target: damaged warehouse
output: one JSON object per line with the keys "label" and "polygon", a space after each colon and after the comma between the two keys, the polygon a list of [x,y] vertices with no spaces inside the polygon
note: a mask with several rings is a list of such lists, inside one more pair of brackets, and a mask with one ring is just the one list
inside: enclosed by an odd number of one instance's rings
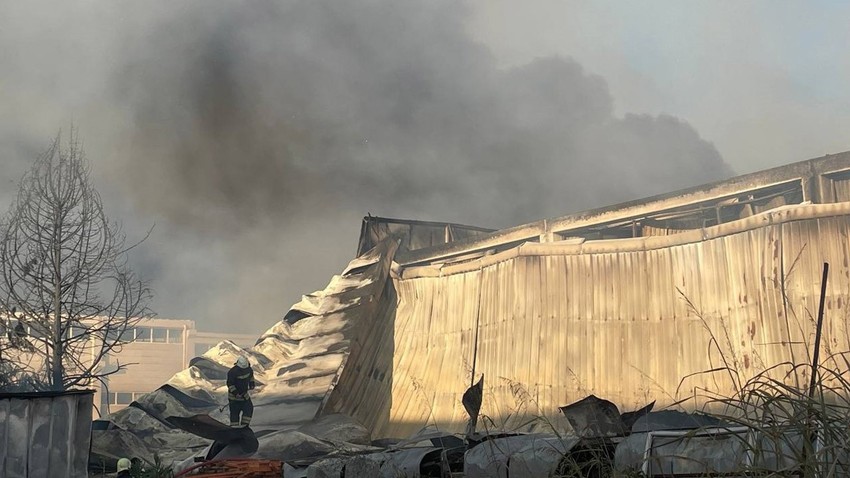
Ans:
{"label": "damaged warehouse", "polygon": [[[151,464],[158,457],[182,470],[192,469],[198,460],[244,457],[284,461],[284,476],[418,476],[454,472],[475,476],[536,476],[565,471],[569,462],[587,474],[585,452],[611,465],[656,474],[731,472],[749,467],[789,471],[800,464],[786,457],[827,452],[837,466],[846,466],[846,451],[827,446],[848,437],[831,434],[831,423],[848,419],[830,411],[801,411],[817,438],[789,429],[773,434],[752,428],[753,409],[733,409],[755,396],[753,385],[768,384],[805,401],[812,357],[823,262],[833,267],[826,288],[820,382],[830,403],[846,407],[848,366],[843,354],[850,350],[847,310],[850,292],[850,153],[841,153],[665,195],[496,231],[463,225],[364,217],[356,258],[322,290],[305,296],[247,350],[225,341],[193,361],[165,385],[95,425],[92,438],[92,463],[104,463],[130,453]],[[250,434],[227,428],[225,375],[239,355],[249,359],[257,380]],[[663,457],[683,454],[701,457],[699,467]],[[477,402],[463,396],[477,382],[481,392]],[[770,402],[781,410],[801,402]],[[468,427],[473,414],[478,426]]]}

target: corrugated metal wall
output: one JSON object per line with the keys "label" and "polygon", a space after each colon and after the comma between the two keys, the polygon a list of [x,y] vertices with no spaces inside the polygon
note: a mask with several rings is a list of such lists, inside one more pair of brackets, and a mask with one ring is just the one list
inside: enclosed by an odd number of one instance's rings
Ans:
{"label": "corrugated metal wall", "polygon": [[73,391],[62,393],[0,394],[0,476],[5,478],[88,477],[87,471],[91,437],[93,391]]}
{"label": "corrugated metal wall", "polygon": [[[377,436],[404,436],[429,423],[460,432],[467,417],[461,405],[461,395],[470,384],[474,361],[475,377],[485,374],[484,413],[496,420],[556,414],[558,407],[593,393],[628,409],[656,400],[666,405],[703,389],[729,394],[733,385],[727,373],[693,374],[724,365],[722,357],[710,343],[709,328],[728,362],[745,379],[774,364],[787,361],[805,363],[809,358],[823,261],[831,264],[824,333],[825,352],[849,350],[847,318],[850,282],[850,203],[790,207],[715,227],[669,236],[573,243],[530,244],[477,261],[459,265],[408,268],[395,283],[399,301],[395,321],[391,406],[386,422],[374,424]],[[693,313],[685,296],[700,313]]]}

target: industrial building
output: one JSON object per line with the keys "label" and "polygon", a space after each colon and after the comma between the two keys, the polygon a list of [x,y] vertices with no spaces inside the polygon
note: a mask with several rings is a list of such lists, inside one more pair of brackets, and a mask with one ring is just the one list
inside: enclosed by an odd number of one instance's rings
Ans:
{"label": "industrial building", "polygon": [[[850,295],[850,153],[841,153],[659,196],[495,231],[463,225],[370,217],[364,218],[357,257],[323,290],[307,294],[249,348],[217,347],[198,357],[154,392],[135,398],[134,408],[114,413],[109,419],[130,434],[142,415],[167,424],[169,417],[206,413],[224,420],[218,408],[225,394],[223,374],[238,354],[248,355],[260,386],[256,390],[253,429],[271,431],[260,438],[258,457],[282,432],[336,412],[348,415],[366,426],[374,437],[404,437],[431,425],[445,432],[463,432],[469,418],[461,403],[462,393],[484,376],[481,427],[517,427],[534,417],[558,417],[558,408],[592,394],[611,400],[624,410],[651,402],[693,411],[706,405],[712,396],[735,393],[745,381],[759,373],[776,373],[794,387],[808,384],[807,371],[792,366],[809,362],[823,262],[832,266],[826,298],[822,364],[847,371],[839,353],[850,349],[847,311]],[[145,441],[152,433],[148,428],[139,437]]]}

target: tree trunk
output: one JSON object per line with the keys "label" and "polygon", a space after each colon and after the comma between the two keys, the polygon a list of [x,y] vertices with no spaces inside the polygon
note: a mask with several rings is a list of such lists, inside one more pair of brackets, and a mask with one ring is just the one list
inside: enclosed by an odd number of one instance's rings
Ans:
{"label": "tree trunk", "polygon": [[54,224],[54,255],[53,259],[54,263],[53,306],[53,339],[52,358],[51,381],[51,388],[56,391],[64,391],[64,373],[62,359],[62,331],[61,322],[62,318],[61,311],[61,245],[59,238],[61,237],[62,227],[58,220]]}

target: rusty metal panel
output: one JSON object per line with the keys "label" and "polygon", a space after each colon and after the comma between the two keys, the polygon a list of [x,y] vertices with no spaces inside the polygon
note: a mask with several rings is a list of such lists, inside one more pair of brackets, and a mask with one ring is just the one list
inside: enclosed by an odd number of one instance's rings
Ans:
{"label": "rusty metal panel", "polygon": [[[378,434],[402,436],[430,422],[450,431],[462,431],[466,416],[458,406],[462,392],[470,385],[470,367],[486,377],[482,413],[498,425],[511,425],[535,416],[551,416],[556,408],[591,393],[607,397],[625,409],[657,399],[662,406],[706,390],[730,395],[741,382],[777,363],[805,363],[810,355],[811,311],[816,310],[822,261],[833,265],[828,292],[827,314],[835,319],[824,328],[825,345],[836,351],[850,348],[844,317],[850,298],[850,203],[790,206],[686,234],[620,240],[526,244],[509,251],[456,266],[433,266],[404,270],[396,282],[399,298],[396,326],[391,409],[387,426]],[[736,373],[699,374],[728,362]],[[457,337],[477,336],[477,346],[457,345]],[[705,395],[685,403],[690,407],[703,406]],[[719,346],[708,347],[712,335]],[[805,375],[788,379],[805,382]]]}
{"label": "rusty metal panel", "polygon": [[93,390],[80,391],[0,394],[0,476],[12,478],[57,476],[70,477],[87,477],[88,458],[91,436]]}

